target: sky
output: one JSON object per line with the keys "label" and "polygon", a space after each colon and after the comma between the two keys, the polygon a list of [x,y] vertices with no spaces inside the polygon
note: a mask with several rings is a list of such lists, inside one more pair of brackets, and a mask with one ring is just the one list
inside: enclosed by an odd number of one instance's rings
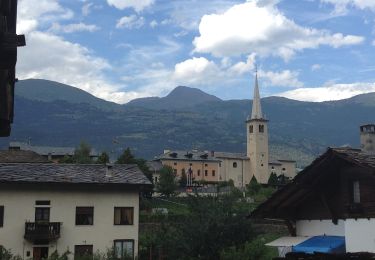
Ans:
{"label": "sky", "polygon": [[61,82],[84,90],[100,98],[122,104],[136,98],[166,95],[177,86],[182,85],[197,88],[223,99],[252,99],[255,66],[257,66],[261,96],[281,96],[304,101],[320,101],[344,99],[356,95],[375,91],[375,0],[172,0],[19,0],[17,30],[19,34],[25,34],[27,46],[18,49],[17,75],[19,79],[39,78]]}

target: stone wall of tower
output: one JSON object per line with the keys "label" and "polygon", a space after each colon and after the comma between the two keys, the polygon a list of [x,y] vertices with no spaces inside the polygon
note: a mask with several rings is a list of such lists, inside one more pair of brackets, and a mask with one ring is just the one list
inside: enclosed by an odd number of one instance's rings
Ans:
{"label": "stone wall of tower", "polygon": [[254,175],[258,183],[267,184],[270,174],[268,167],[269,158],[268,143],[268,129],[267,120],[261,119],[251,119],[247,121],[247,157],[250,158],[250,167],[251,175]]}

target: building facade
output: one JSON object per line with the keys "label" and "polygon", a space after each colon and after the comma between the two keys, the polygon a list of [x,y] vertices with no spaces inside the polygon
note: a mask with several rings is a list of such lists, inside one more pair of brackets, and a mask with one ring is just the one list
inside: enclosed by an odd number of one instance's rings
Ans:
{"label": "building facade", "polygon": [[[316,237],[331,237],[342,241],[340,249],[344,252],[366,252],[375,253],[375,179],[374,175],[375,169],[375,149],[365,145],[368,139],[362,136],[375,134],[375,125],[371,124],[360,127],[362,150],[349,148],[330,148],[310,165],[300,172],[293,182],[273,194],[271,198],[262,204],[250,215],[254,218],[264,218],[284,220],[288,225],[290,236],[301,239],[302,243]],[[289,251],[299,251],[311,253],[311,251],[324,252],[332,248],[331,241],[323,242],[311,249],[306,245],[300,248],[296,245],[284,243],[289,239],[281,238],[278,242],[285,247],[289,247]],[[277,242],[272,245],[277,246]]]}
{"label": "building facade", "polygon": [[82,255],[90,255],[96,252],[104,253],[109,249],[114,248],[115,254],[120,256],[125,254],[134,258],[138,252],[139,190],[150,183],[136,165],[117,165],[113,166],[97,165],[30,164],[0,164],[0,245],[25,259],[32,258],[36,260],[42,259],[50,255],[56,250],[60,253],[71,251],[70,259]]}
{"label": "building facade", "polygon": [[275,162],[269,162],[268,127],[268,120],[263,116],[259,91],[257,73],[255,79],[252,110],[246,121],[247,145],[247,149],[246,153],[236,153],[209,151],[196,151],[198,150],[185,151],[165,150],[163,154],[156,158],[164,165],[171,166],[179,178],[184,173],[191,172],[194,179],[199,180],[211,181],[215,182],[232,180],[236,187],[245,187],[253,177],[261,184],[267,184],[270,176],[273,173],[278,176],[282,175],[290,179],[294,178],[296,172],[295,161],[289,160],[278,160]]}

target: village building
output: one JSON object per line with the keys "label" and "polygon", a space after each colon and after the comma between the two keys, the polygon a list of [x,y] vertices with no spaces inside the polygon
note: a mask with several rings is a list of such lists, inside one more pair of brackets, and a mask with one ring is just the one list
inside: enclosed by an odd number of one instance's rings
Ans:
{"label": "village building", "polygon": [[259,92],[258,79],[256,73],[255,80],[252,110],[246,121],[247,143],[247,153],[237,153],[210,151],[205,151],[191,150],[187,151],[165,150],[164,153],[156,158],[164,165],[167,165],[173,168],[177,176],[180,177],[186,174],[188,179],[188,183],[196,181],[219,182],[233,180],[235,187],[245,187],[253,177],[261,184],[267,184],[270,176],[272,173],[278,176],[284,176],[292,180],[296,174],[295,160],[278,160],[274,162],[269,162],[268,133],[268,120],[263,116]]}
{"label": "village building", "polygon": [[[19,150],[24,151],[32,151],[44,157],[50,161],[57,162],[61,159],[62,159],[66,156],[69,157],[73,157],[75,151],[75,147],[65,147],[43,146],[36,146],[29,144],[31,143],[19,142],[10,142],[9,145],[8,150],[15,151]],[[92,160],[96,160],[99,156],[98,152],[93,149],[90,152],[90,157]]]}
{"label": "village building", "polygon": [[360,126],[361,149],[355,149],[347,147],[339,148],[330,148],[296,176],[292,182],[276,192],[266,201],[255,209],[251,214],[252,218],[284,220],[287,224],[291,237],[284,237],[270,243],[269,245],[279,247],[282,256],[291,251],[295,252],[310,253],[316,252],[325,253],[343,253],[366,252],[375,253],[375,145],[375,124]]}
{"label": "village building", "polygon": [[72,254],[68,257],[72,260],[74,256],[89,255],[99,251],[105,253],[109,249],[114,248],[116,256],[125,255],[135,258],[138,252],[139,206],[139,193],[142,188],[151,184],[136,165],[90,165],[39,163],[1,163],[0,168],[0,247],[11,250],[14,255],[18,255],[25,259],[41,260],[57,250],[60,254],[69,250]]}

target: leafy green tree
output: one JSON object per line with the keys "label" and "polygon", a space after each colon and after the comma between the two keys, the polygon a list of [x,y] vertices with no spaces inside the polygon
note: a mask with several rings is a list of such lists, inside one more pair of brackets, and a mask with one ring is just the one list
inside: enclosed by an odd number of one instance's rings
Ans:
{"label": "leafy green tree", "polygon": [[159,180],[157,184],[157,190],[162,194],[167,197],[169,197],[175,193],[177,188],[176,176],[175,175],[171,166],[164,166],[163,167],[160,171],[160,175]]}
{"label": "leafy green tree", "polygon": [[259,237],[251,241],[247,241],[245,244],[235,247],[234,246],[224,249],[220,254],[220,260],[230,260],[234,259],[249,260],[265,260],[272,259],[278,256],[277,252],[272,248],[267,248],[265,245],[266,241],[263,237]]}
{"label": "leafy green tree", "polygon": [[[152,237],[148,237],[146,243],[156,249],[161,249],[166,259],[200,259],[213,260],[220,259],[220,252],[225,248],[241,245],[255,236],[249,219],[245,217],[247,213],[238,211],[237,208],[238,199],[232,196],[226,196],[212,197],[188,196],[183,201],[188,212],[174,217],[170,214],[158,226],[157,230],[152,231],[156,238]],[[150,255],[150,247],[142,249]],[[140,241],[141,246],[144,241]],[[231,258],[234,259],[242,259],[240,258]]]}
{"label": "leafy green tree", "polygon": [[96,163],[100,164],[104,164],[109,163],[109,156],[106,152],[102,152],[98,158],[96,162]]}
{"label": "leafy green tree", "polygon": [[80,164],[85,164],[92,163],[92,159],[90,157],[91,150],[91,146],[87,143],[83,141],[82,141],[79,146],[75,150],[73,158],[74,158],[74,162]]}

